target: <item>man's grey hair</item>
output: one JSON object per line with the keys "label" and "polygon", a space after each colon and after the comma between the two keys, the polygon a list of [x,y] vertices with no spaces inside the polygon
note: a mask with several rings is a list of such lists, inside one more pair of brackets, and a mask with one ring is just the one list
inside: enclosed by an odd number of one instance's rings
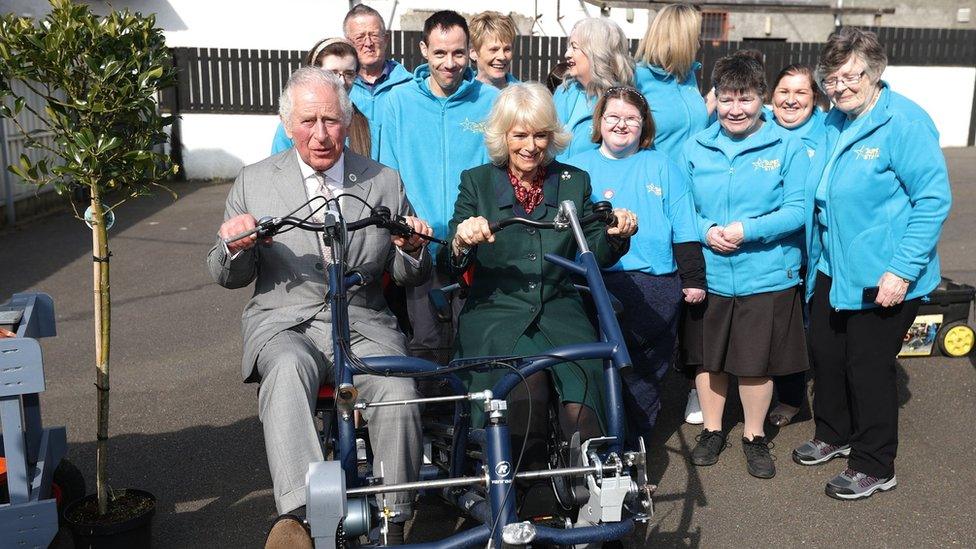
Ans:
{"label": "man's grey hair", "polygon": [[387,29],[386,28],[384,19],[378,11],[371,7],[361,3],[356,5],[348,11],[343,21],[343,33],[347,35],[347,25],[350,20],[356,17],[363,16],[369,16],[376,17],[380,24],[381,32],[385,33]]}
{"label": "man's grey hair", "polygon": [[351,122],[353,113],[353,106],[345,89],[343,81],[333,73],[314,66],[307,66],[294,71],[289,78],[279,97],[279,116],[286,129],[291,129],[291,118],[293,107],[293,98],[290,92],[296,88],[307,88],[320,86],[330,88],[337,95],[342,118],[341,123],[348,128]]}

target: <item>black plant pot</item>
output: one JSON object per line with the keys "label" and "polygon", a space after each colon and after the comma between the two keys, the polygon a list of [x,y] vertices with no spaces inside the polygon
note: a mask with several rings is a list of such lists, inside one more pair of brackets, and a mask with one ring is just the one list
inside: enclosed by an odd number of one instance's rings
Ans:
{"label": "black plant pot", "polygon": [[97,495],[90,494],[68,505],[64,512],[64,518],[71,530],[76,549],[142,549],[151,547],[151,520],[155,511],[155,497],[148,492],[136,489],[115,490],[114,498],[109,507],[109,514],[103,517],[97,515]]}

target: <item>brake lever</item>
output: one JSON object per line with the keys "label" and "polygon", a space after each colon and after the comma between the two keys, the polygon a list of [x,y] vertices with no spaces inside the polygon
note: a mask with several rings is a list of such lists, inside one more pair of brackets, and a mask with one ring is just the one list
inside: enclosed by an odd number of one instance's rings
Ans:
{"label": "brake lever", "polygon": [[415,232],[405,221],[405,217],[398,215],[391,219],[390,218],[388,229],[391,233],[398,236],[409,237],[413,235],[417,235],[422,239],[430,242],[434,242],[447,247],[449,243],[445,240]]}
{"label": "brake lever", "polygon": [[264,238],[274,236],[277,232],[277,226],[280,222],[280,218],[273,218],[269,216],[265,216],[260,219],[253,229],[229,237],[223,240],[224,244],[229,244],[238,240],[248,237],[257,233],[259,238]]}

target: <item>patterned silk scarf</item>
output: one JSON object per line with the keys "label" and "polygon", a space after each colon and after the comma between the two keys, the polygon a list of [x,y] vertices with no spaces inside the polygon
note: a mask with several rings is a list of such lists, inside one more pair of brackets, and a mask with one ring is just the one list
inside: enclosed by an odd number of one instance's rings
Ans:
{"label": "patterned silk scarf", "polygon": [[545,169],[540,169],[536,171],[536,177],[530,182],[530,186],[526,187],[521,184],[519,178],[510,171],[508,171],[508,176],[514,191],[516,199],[526,213],[531,213],[543,200],[543,184],[545,177]]}

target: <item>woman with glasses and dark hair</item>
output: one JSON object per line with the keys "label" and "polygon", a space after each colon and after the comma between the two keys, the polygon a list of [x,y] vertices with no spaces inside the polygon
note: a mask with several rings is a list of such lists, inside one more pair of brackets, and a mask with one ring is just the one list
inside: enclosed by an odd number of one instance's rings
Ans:
{"label": "woman with glasses and dark hair", "polygon": [[664,152],[652,148],[655,141],[655,122],[646,99],[634,87],[610,87],[596,103],[591,141],[600,147],[573,156],[567,162],[590,173],[593,201],[608,200],[633,212],[649,230],[640,231],[632,237],[630,251],[605,271],[604,279],[610,292],[625,305],[618,319],[635,367],[621,374],[628,422],[628,445],[635,448],[638,435],[648,444],[660,407],[661,383],[675,356],[680,302],[699,303],[705,298],[704,260],[696,228],[694,207],[686,176]]}
{"label": "woman with glasses and dark hair", "polygon": [[[818,107],[825,98],[816,83],[812,68],[806,65],[792,64],[783,68],[776,77],[770,96],[773,119],[778,125],[801,139],[806,147],[813,167],[821,164],[826,138],[826,132],[823,122],[826,114]],[[800,410],[803,403],[806,386],[806,372],[800,372],[784,376],[774,376],[773,380],[778,404],[768,413],[769,423],[780,428],[789,424]],[[813,168],[810,173],[810,177],[819,179],[820,174]]]}
{"label": "woman with glasses and dark hair", "polygon": [[838,499],[862,499],[897,486],[894,465],[898,443],[898,403],[895,360],[905,334],[915,317],[921,299],[938,286],[941,276],[936,245],[951,202],[948,174],[935,126],[929,116],[918,105],[891,90],[881,78],[888,59],[875,33],[847,26],[831,36],[822,51],[816,74],[833,107],[826,117],[825,167],[819,180],[808,192],[807,244],[808,248],[807,296],[810,301],[810,338],[814,370],[814,438],[793,451],[793,461],[803,465],[817,465],[839,456],[849,456],[846,469],[826,483],[825,494]]}
{"label": "woman with glasses and dark hair", "polygon": [[[351,90],[359,68],[359,63],[356,50],[352,44],[343,38],[327,38],[317,42],[304,58],[304,66],[316,66],[341,78],[347,93]],[[353,152],[369,158],[372,144],[368,119],[354,105],[352,121],[350,125],[347,145]],[[276,154],[292,147],[293,143],[291,138],[287,134],[283,124],[279,123],[272,145],[271,154]]]}
{"label": "woman with glasses and dark hair", "polygon": [[558,159],[562,161],[580,152],[596,148],[590,137],[595,127],[593,111],[596,102],[608,88],[617,85],[632,85],[634,81],[634,61],[629,54],[628,40],[619,25],[607,18],[585,18],[575,24],[570,34],[568,47],[564,57],[567,67],[562,83],[556,90],[553,97],[559,120],[572,135],[572,141]]}
{"label": "woman with glasses and dark hair", "polygon": [[767,119],[761,104],[767,88],[763,65],[751,57],[731,55],[717,61],[713,73],[718,121],[685,144],[680,166],[689,176],[697,214],[698,236],[704,245],[708,292],[704,303],[690,308],[684,334],[688,365],[697,364],[696,382],[705,424],[690,458],[699,467],[716,463],[727,439],[722,421],[730,375],[737,376],[744,417],[742,445],[750,475],[770,479],[776,472],[763,427],[772,394],[771,376],[797,373],[807,369],[807,353],[803,330],[799,272],[803,242],[804,192],[809,166],[808,153],[800,140]]}

